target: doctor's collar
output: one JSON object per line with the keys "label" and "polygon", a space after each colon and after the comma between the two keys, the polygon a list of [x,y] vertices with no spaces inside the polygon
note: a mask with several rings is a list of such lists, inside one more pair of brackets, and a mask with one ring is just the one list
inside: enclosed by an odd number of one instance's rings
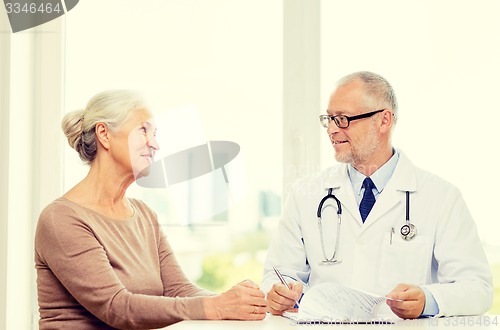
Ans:
{"label": "doctor's collar", "polygon": [[[400,157],[399,151],[393,149],[393,156],[381,167],[374,173],[370,176],[375,186],[378,193],[380,194],[383,190],[389,181],[393,174]],[[349,164],[347,168],[348,174],[350,180],[354,191],[357,195],[361,195],[362,184],[366,176]]]}

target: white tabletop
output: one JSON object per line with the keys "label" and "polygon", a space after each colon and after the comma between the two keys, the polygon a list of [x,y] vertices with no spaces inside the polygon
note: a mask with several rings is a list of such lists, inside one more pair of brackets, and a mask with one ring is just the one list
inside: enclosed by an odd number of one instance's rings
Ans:
{"label": "white tabletop", "polygon": [[180,330],[183,329],[201,329],[206,330],[235,329],[242,330],[253,329],[276,330],[282,329],[309,328],[313,326],[326,327],[354,327],[357,329],[368,329],[372,330],[382,328],[389,328],[393,329],[402,327],[409,330],[416,330],[431,329],[435,330],[442,329],[485,329],[495,329],[500,330],[500,316],[494,315],[469,316],[442,318],[430,318],[411,320],[400,320],[393,324],[323,324],[319,325],[305,324],[298,324],[293,320],[278,316],[268,315],[263,321],[197,321],[193,320],[183,321],[170,326],[164,329]]}

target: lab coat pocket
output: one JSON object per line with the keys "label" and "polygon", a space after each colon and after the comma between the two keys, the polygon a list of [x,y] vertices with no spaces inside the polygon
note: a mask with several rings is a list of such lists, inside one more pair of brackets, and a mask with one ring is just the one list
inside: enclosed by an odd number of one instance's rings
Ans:
{"label": "lab coat pocket", "polygon": [[392,234],[388,233],[383,241],[381,252],[379,275],[379,281],[382,287],[386,290],[392,290],[398,283],[405,283],[417,285],[421,285],[425,284],[430,280],[430,276],[432,259],[432,240],[428,237],[418,235],[408,241],[404,240],[397,234]]}

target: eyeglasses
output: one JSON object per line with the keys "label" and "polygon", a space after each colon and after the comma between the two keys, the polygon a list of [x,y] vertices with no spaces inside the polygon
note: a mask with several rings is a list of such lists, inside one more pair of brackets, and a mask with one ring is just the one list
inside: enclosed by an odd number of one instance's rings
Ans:
{"label": "eyeglasses", "polygon": [[338,115],[334,116],[324,115],[320,115],[319,118],[321,123],[323,127],[328,128],[329,123],[333,120],[338,127],[341,128],[345,128],[349,127],[351,121],[370,117],[387,109],[382,109],[374,111],[354,116]]}

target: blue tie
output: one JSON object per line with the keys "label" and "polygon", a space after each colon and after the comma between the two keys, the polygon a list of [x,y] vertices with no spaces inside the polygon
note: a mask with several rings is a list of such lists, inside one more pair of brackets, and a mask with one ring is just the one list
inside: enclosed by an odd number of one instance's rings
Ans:
{"label": "blue tie", "polygon": [[366,177],[363,182],[363,187],[365,188],[363,197],[359,207],[360,212],[363,223],[364,223],[373,206],[375,202],[375,197],[372,190],[375,186],[372,180],[368,177]]}

